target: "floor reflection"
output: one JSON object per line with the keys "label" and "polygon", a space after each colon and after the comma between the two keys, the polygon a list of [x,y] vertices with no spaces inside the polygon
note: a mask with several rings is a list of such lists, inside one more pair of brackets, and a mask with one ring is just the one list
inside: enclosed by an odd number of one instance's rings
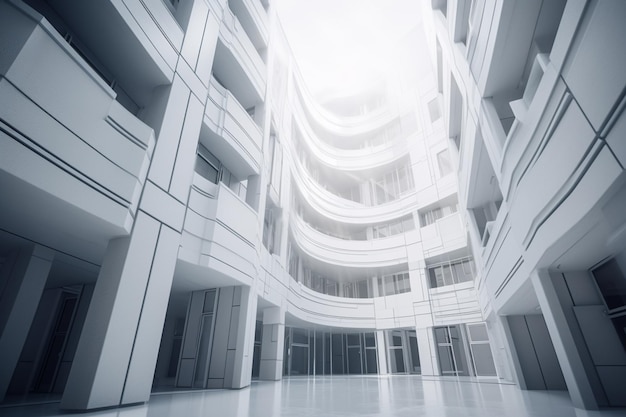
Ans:
{"label": "floor reflection", "polygon": [[[380,416],[511,417],[534,416],[567,417],[614,417],[626,415],[626,410],[585,411],[574,409],[566,391],[521,391],[515,385],[465,378],[405,376],[381,376],[292,377],[278,382],[255,381],[249,388],[238,390],[217,390],[158,393],[153,394],[149,403],[122,408],[96,411],[78,415],[93,417],[188,417],[205,416],[262,417],[285,416],[301,417],[308,416]],[[59,411],[57,402],[24,406],[4,406],[0,408],[0,416],[42,417],[47,416],[74,416],[78,414]]]}

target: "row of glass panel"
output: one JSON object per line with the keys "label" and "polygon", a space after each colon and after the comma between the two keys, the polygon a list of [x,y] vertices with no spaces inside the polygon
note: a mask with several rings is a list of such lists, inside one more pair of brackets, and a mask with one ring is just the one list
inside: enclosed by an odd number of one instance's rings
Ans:
{"label": "row of glass panel", "polygon": [[[342,283],[315,270],[309,269],[306,265],[302,265],[298,256],[290,254],[289,273],[296,281],[317,292],[328,295],[350,298],[371,298],[405,293],[411,291],[409,272],[385,275],[375,279],[378,286],[374,287],[374,282],[370,277],[358,281]],[[427,267],[430,288],[436,288],[473,281],[476,273],[473,258],[467,258],[452,260]]]}
{"label": "row of glass panel", "polygon": [[[374,332],[333,332],[287,327],[285,331],[284,360],[283,374],[288,376],[313,375],[373,374],[379,373],[378,341]],[[463,325],[443,326],[433,328],[440,372],[441,375],[470,376],[497,376],[485,323]],[[421,373],[421,365],[416,330],[386,330],[384,334],[384,339],[388,372],[394,374]],[[258,341],[260,348],[260,337]]]}
{"label": "row of glass panel", "polygon": [[[362,241],[389,237],[410,231],[416,229],[416,223],[413,214],[408,214],[400,218],[384,223],[369,226],[346,226],[339,223],[320,222],[318,218],[310,213],[294,198],[293,206],[300,217],[309,225],[316,230],[327,235],[346,240],[357,240]],[[441,219],[457,212],[459,205],[455,202],[435,206],[418,212],[419,216],[419,226],[424,227],[432,224]]]}
{"label": "row of glass panel", "polygon": [[360,226],[351,225],[347,226],[340,223],[322,222],[314,215],[305,210],[298,201],[294,201],[295,210],[304,221],[306,223],[314,229],[326,235],[345,240],[356,241],[362,241],[383,238],[392,236],[407,232],[415,229],[415,222],[412,213],[388,222],[374,225]]}
{"label": "row of glass panel", "polygon": [[[301,282],[306,287],[323,294],[348,298],[372,298],[382,296],[389,296],[409,292],[411,291],[409,273],[407,272],[386,275],[379,277],[374,281],[370,278],[363,279],[355,282],[347,282],[341,283],[314,270],[308,269],[305,265],[300,272],[295,262],[290,262],[290,274],[297,282]],[[373,286],[376,281],[376,288]]]}

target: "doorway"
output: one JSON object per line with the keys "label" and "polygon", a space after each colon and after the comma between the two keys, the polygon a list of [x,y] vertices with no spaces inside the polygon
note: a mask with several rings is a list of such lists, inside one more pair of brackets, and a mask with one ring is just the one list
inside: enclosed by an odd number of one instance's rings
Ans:
{"label": "doorway", "polygon": [[461,326],[455,325],[453,326],[443,326],[434,328],[435,339],[441,375],[468,376],[470,375],[467,358],[464,345],[464,340]]}
{"label": "doorway", "polygon": [[414,374],[421,374],[421,368],[416,332],[415,330],[390,330],[386,332],[386,338],[388,353],[389,371],[393,374],[401,374],[405,373]]}
{"label": "doorway", "polygon": [[[57,387],[57,379],[59,379],[68,339],[75,315],[78,304],[79,292],[68,291],[64,289],[60,295],[55,320],[44,353],[41,365],[33,387],[33,391],[41,393],[62,392],[63,387]],[[65,386],[65,379],[61,385]]]}

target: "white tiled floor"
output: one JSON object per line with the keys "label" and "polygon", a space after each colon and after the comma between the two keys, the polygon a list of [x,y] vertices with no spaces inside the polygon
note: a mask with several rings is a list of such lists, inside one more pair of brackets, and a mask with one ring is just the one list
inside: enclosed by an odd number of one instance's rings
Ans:
{"label": "white tiled floor", "polygon": [[[317,416],[397,416],[452,417],[456,416],[497,417],[539,416],[544,417],[609,417],[626,416],[626,409],[589,412],[574,409],[566,392],[520,391],[517,386],[460,379],[411,376],[354,376],[346,377],[337,376],[333,377],[290,378],[279,382],[253,382],[250,388],[239,390],[217,390],[154,394],[148,404],[93,412],[79,415],[98,417],[179,417],[214,416],[224,417]],[[58,403],[27,406],[0,408],[0,416],[24,416],[39,417],[57,415],[70,415],[58,411]]]}

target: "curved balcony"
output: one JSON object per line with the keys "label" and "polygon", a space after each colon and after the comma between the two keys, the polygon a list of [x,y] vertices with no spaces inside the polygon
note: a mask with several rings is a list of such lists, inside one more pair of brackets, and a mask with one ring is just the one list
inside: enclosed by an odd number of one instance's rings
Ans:
{"label": "curved balcony", "polygon": [[[31,207],[32,211],[44,211],[40,218],[28,219],[29,214],[18,215],[25,227],[35,227],[33,222],[48,219],[43,223],[51,223],[48,210],[58,210],[57,224],[44,227],[67,227],[66,236],[78,228],[86,227],[77,237],[87,233],[117,235],[129,233],[155,142],[153,131],[125,109],[115,100],[116,94],[44,18],[24,4],[4,2],[0,6],[0,41],[3,52],[0,56],[0,172],[4,186],[20,183],[21,191],[9,194],[11,199],[26,199],[23,205],[13,204],[18,207]],[[89,240],[97,241],[92,235]]]}
{"label": "curved balcony", "polygon": [[214,184],[195,173],[183,229],[178,259],[190,264],[207,268],[211,271],[211,279],[228,285],[251,285],[257,274],[258,220],[256,212],[222,183]]}
{"label": "curved balcony", "polygon": [[425,258],[432,257],[447,253],[464,246],[467,244],[465,230],[460,212],[456,212],[440,219],[429,225],[425,226],[420,229],[423,250]]}
{"label": "curved balcony", "polygon": [[344,327],[370,329],[376,328],[376,312],[374,299],[355,299],[332,296],[319,293],[306,287],[290,278],[286,278],[291,280],[289,284],[287,295],[287,312],[297,318],[311,324],[339,327]]}
{"label": "curved balcony", "polygon": [[250,108],[261,102],[265,94],[266,84],[266,70],[265,65],[250,39],[244,30],[237,18],[228,7],[226,7],[219,33],[214,62],[213,72],[223,85],[231,91],[244,108]]}
{"label": "curved balcony", "polygon": [[[415,294],[410,292],[377,298],[347,298],[328,295],[317,292],[295,281],[284,272],[276,277],[269,275],[274,282],[265,286],[268,291],[262,296],[267,299],[271,299],[280,291],[279,300],[286,296],[287,303],[286,308],[288,314],[309,324],[343,328],[366,329],[388,329],[415,326],[415,312],[412,307],[415,300]],[[431,306],[427,303],[420,303],[419,309],[422,314],[430,314]]]}
{"label": "curved balcony", "polygon": [[478,321],[482,319],[482,313],[477,294],[474,282],[470,281],[436,288],[429,289],[430,307],[433,320],[436,325],[454,324],[464,320],[476,320]]}
{"label": "curved balcony", "polygon": [[262,49],[267,47],[269,34],[267,13],[259,0],[229,0],[229,6],[240,22],[245,30],[253,44],[258,49]]}
{"label": "curved balcony", "polygon": [[349,137],[366,133],[370,131],[381,127],[389,123],[397,117],[398,109],[388,106],[384,106],[372,112],[362,115],[351,117],[339,117],[324,109],[319,105],[306,88],[306,84],[298,70],[294,68],[294,81],[296,93],[293,97],[294,102],[300,100],[300,103],[293,102],[292,105],[296,107],[301,104],[307,113],[307,118],[321,128],[329,132],[329,134],[340,137]]}
{"label": "curved balcony", "polygon": [[406,242],[404,234],[399,234],[386,238],[362,241],[354,240],[346,240],[330,236],[316,230],[295,215],[290,220],[290,228],[294,241],[304,254],[326,264],[350,268],[366,268],[371,269],[392,267],[407,263],[408,259],[406,249]]}
{"label": "curved balcony", "polygon": [[412,132],[406,135],[402,135],[395,139],[391,142],[376,146],[360,149],[340,149],[332,146],[318,139],[308,123],[302,109],[298,106],[294,115],[294,120],[303,134],[302,137],[308,148],[315,159],[332,168],[345,171],[360,171],[367,170],[383,166],[396,161],[407,154],[409,150],[409,141],[414,139],[409,138]]}
{"label": "curved balcony", "polygon": [[292,156],[291,172],[296,186],[304,197],[303,200],[309,207],[322,216],[330,220],[347,224],[360,225],[366,225],[378,223],[383,223],[398,219],[414,211],[417,206],[417,192],[408,193],[398,199],[391,202],[376,206],[369,206],[339,197],[324,188],[310,176],[297,157]]}
{"label": "curved balcony", "polygon": [[232,94],[212,78],[209,86],[208,99],[206,104],[203,131],[202,135],[207,134],[211,144],[210,148],[212,152],[237,178],[244,179],[251,175],[259,174],[262,157],[261,149],[262,137],[262,131]]}
{"label": "curved balcony", "polygon": [[46,0],[54,12],[50,18],[52,23],[57,26],[53,19],[62,18],[62,25],[71,28],[70,36],[77,36],[80,40],[106,69],[115,80],[133,99],[140,106],[149,105],[154,87],[171,83],[185,34],[163,1],[117,1],[105,0],[94,2],[87,2],[79,0]]}

